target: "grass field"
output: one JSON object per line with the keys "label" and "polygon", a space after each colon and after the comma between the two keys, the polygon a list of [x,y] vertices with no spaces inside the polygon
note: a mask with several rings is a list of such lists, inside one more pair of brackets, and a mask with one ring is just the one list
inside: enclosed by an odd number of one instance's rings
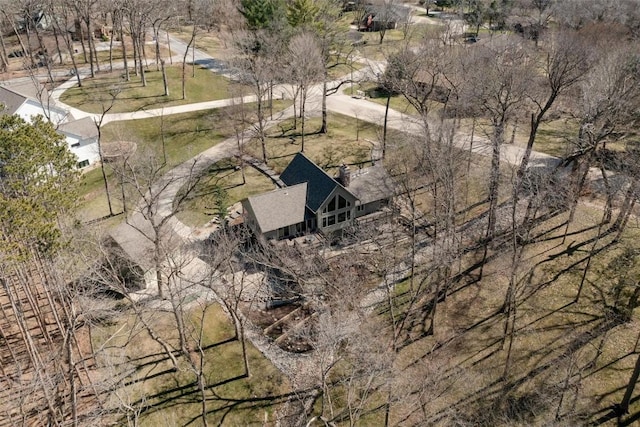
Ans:
{"label": "grass field", "polygon": [[202,67],[196,66],[196,76],[192,78],[192,65],[187,65],[186,70],[186,99],[182,99],[181,79],[182,69],[180,65],[173,65],[166,68],[169,85],[169,96],[164,96],[164,89],[162,73],[154,68],[146,72],[147,86],[142,86],[140,77],[131,72],[131,81],[127,82],[122,77],[122,70],[113,73],[99,74],[93,79],[84,79],[82,87],[73,87],[64,92],[61,98],[62,102],[88,112],[100,114],[113,103],[109,113],[131,112],[140,110],[180,105],[228,98],[244,94],[243,90],[231,85],[227,78],[214,73]]}
{"label": "grass field", "polygon": [[[352,164],[366,162],[371,159],[372,141],[376,141],[378,137],[379,126],[338,114],[328,113],[328,134],[321,134],[316,132],[320,127],[321,119],[317,117],[307,118],[305,125],[305,154],[316,163],[331,173],[335,172],[342,163]],[[269,131],[267,141],[268,164],[277,172],[281,172],[288,164],[294,155],[301,150],[301,126],[299,118],[297,124],[297,130],[293,126],[293,118],[283,122],[276,128]],[[246,151],[255,157],[261,159],[261,144],[255,140],[247,144]]]}
{"label": "grass field", "polygon": [[[126,417],[135,417],[141,426],[172,425],[186,425],[195,420],[201,412],[198,388],[185,360],[177,372],[172,370],[170,361],[159,344],[141,326],[134,315],[126,315],[112,324],[92,328],[92,339],[94,348],[101,348],[99,368],[103,373],[122,384],[117,395],[111,395],[107,403],[110,408],[120,414],[118,424],[126,424]],[[250,375],[246,375],[242,361],[241,344],[235,337],[233,327],[220,307],[215,303],[204,308],[197,304],[195,308],[187,311],[188,319],[196,334],[203,330],[202,348],[205,359],[204,369],[207,386],[207,421],[216,425],[254,425],[275,420],[272,413],[286,401],[290,388],[286,379],[251,343],[247,345]],[[155,332],[167,342],[177,346],[177,339],[173,316],[165,312],[155,312],[152,323]]]}
{"label": "grass field", "polygon": [[215,217],[226,215],[226,208],[252,195],[275,189],[274,183],[262,173],[248,165],[244,165],[244,174],[245,180],[243,184],[243,171],[236,169],[242,167],[237,159],[225,159],[210,166],[203,175],[193,192],[176,217],[189,226],[201,226]]}

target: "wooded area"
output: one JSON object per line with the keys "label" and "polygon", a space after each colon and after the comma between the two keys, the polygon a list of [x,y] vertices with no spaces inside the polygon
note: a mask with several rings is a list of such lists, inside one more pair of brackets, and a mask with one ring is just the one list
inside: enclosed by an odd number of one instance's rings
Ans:
{"label": "wooded area", "polygon": [[[634,425],[640,417],[636,383],[640,375],[640,272],[638,235],[640,80],[640,4],[639,0],[440,0],[433,2],[304,0],[61,0],[44,2],[0,0],[0,77],[30,76],[54,87],[63,80],[99,79],[102,72],[122,72],[121,81],[147,86],[145,73],[162,72],[165,98],[168,94],[166,62],[179,61],[183,101],[201,37],[213,37],[224,55],[231,103],[209,125],[228,143],[205,164],[200,157],[167,159],[165,116],[158,117],[157,141],[101,165],[107,217],[88,223],[77,214],[81,178],[64,140],[44,118],[28,123],[16,116],[0,115],[0,426],[37,425],[330,425]],[[331,171],[352,154],[358,167],[381,162],[395,183],[395,198],[385,209],[334,234],[271,243],[228,220],[226,190],[216,174],[205,191],[214,192],[216,225],[206,238],[183,237],[176,215],[186,208],[208,174],[239,172],[246,187],[247,157],[278,172],[291,155],[282,149],[304,152]],[[314,152],[313,143],[343,124],[331,120],[329,100],[350,86],[370,96],[361,102],[384,104],[384,116],[372,118],[353,112],[353,144]],[[121,91],[110,82],[95,123],[100,129]],[[128,252],[108,233],[135,233],[135,253]],[[360,121],[371,121],[376,140],[361,141]],[[280,120],[274,99],[286,96],[293,101]],[[179,50],[168,42],[176,34],[185,42]],[[252,103],[236,94],[253,94]]]}

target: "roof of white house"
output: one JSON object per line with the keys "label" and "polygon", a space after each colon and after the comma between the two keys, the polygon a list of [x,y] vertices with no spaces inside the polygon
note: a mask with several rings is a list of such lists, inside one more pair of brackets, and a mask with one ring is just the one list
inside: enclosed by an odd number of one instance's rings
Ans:
{"label": "roof of white house", "polygon": [[[55,112],[61,117],[69,117],[68,112],[56,106],[53,100],[50,96],[45,86],[38,82],[23,79],[0,84],[0,104],[4,104],[6,107],[4,111],[0,111],[0,114],[16,114],[22,105],[29,101],[36,103],[43,109],[42,115],[51,117],[51,113]],[[45,109],[50,112],[47,115]]]}
{"label": "roof of white house", "polygon": [[0,114],[6,114],[10,115],[15,114],[20,107],[28,98],[4,86],[0,86],[0,103],[5,107],[0,110]]}
{"label": "roof of white house", "polygon": [[83,139],[96,138],[98,135],[98,131],[93,119],[89,117],[84,118],[63,123],[58,126],[58,130],[65,133],[77,136]]}
{"label": "roof of white house", "polygon": [[307,195],[307,183],[306,182],[269,192],[249,197],[247,200],[253,212],[255,218],[261,231],[264,233],[275,230],[293,224],[299,223],[305,221],[305,203]]}

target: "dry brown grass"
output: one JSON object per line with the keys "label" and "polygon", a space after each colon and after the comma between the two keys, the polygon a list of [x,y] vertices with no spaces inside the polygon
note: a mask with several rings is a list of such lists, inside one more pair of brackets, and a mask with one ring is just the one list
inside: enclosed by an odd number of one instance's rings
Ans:
{"label": "dry brown grass", "polygon": [[[550,425],[558,408],[561,416],[570,417],[556,423],[581,424],[602,414],[612,405],[619,402],[635,358],[636,341],[640,333],[640,321],[636,315],[627,323],[613,322],[614,286],[626,276],[632,284],[639,277],[640,265],[634,260],[630,268],[620,272],[615,263],[625,250],[639,250],[637,229],[628,229],[623,240],[595,256],[579,303],[573,302],[586,261],[601,213],[596,207],[580,205],[566,243],[561,243],[566,214],[554,217],[537,227],[532,234],[541,236],[536,242],[528,246],[517,271],[519,281],[516,326],[510,369],[507,377],[503,378],[508,342],[502,347],[505,316],[499,313],[513,269],[509,251],[499,253],[485,266],[482,281],[452,289],[445,303],[441,303],[435,323],[435,335],[421,338],[405,347],[401,352],[399,365],[416,377],[423,375],[425,363],[440,376],[432,391],[447,390],[443,394],[428,402],[429,425],[450,425],[453,420],[470,422],[476,425]],[[565,380],[570,386],[560,406],[560,393]],[[611,243],[611,235],[600,238],[599,248]],[[406,407],[401,406],[394,416],[401,420]],[[622,301],[626,302],[632,287],[623,291]]]}

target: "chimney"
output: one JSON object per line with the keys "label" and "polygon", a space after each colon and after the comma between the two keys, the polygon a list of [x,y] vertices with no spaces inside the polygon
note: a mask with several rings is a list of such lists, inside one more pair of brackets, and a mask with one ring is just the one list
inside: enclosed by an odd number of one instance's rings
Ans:
{"label": "chimney", "polygon": [[351,179],[349,167],[345,164],[342,164],[339,169],[339,180],[340,182],[344,187],[348,187],[350,184],[350,177]]}

